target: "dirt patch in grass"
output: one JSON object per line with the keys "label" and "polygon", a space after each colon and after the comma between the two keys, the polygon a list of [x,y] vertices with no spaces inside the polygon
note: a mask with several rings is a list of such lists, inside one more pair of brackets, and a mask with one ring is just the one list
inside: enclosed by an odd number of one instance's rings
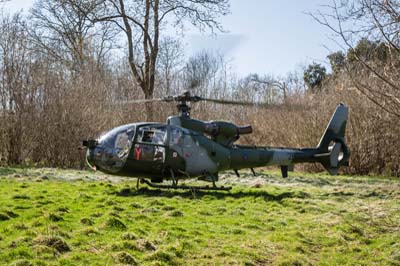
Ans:
{"label": "dirt patch in grass", "polygon": [[136,242],[138,246],[141,250],[153,251],[157,250],[157,247],[150,241],[146,239],[140,239]]}
{"label": "dirt patch in grass", "polygon": [[68,252],[72,250],[70,249],[69,245],[66,243],[67,242],[60,237],[56,236],[40,236],[36,238],[35,238],[33,242],[37,245],[42,245],[55,249],[57,252],[62,253]]}
{"label": "dirt patch in grass", "polygon": [[126,265],[132,265],[130,266],[138,265],[137,261],[132,255],[127,252],[126,252],[123,251],[116,254],[116,258],[119,263],[122,263]]}
{"label": "dirt patch in grass", "polygon": [[94,224],[94,221],[92,219],[88,218],[82,218],[80,221],[81,224],[88,225],[90,226]]}
{"label": "dirt patch in grass", "polygon": [[119,219],[115,217],[110,217],[106,222],[105,224],[106,228],[113,229],[123,230],[127,228],[127,226]]}

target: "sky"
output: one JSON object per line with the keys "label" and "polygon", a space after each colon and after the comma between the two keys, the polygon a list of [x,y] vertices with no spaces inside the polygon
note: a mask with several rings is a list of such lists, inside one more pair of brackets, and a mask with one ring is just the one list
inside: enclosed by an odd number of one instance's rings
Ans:
{"label": "sky", "polygon": [[[261,75],[270,74],[277,76],[283,76],[293,71],[298,70],[312,62],[327,64],[326,56],[333,51],[338,50],[338,46],[330,39],[331,33],[328,29],[314,21],[307,13],[323,8],[321,6],[331,1],[325,0],[231,0],[231,13],[220,19],[222,26],[228,32],[215,35],[207,33],[201,33],[196,30],[192,29],[185,33],[186,54],[190,55],[205,50],[221,52],[230,63],[233,70],[241,76],[256,72]],[[33,5],[33,0],[13,0],[3,5],[12,11],[23,10],[27,11]]]}

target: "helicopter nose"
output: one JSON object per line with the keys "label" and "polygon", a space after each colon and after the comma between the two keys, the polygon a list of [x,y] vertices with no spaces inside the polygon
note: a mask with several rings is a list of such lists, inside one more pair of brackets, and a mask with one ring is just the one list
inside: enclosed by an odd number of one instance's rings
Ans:
{"label": "helicopter nose", "polygon": [[96,166],[95,154],[98,153],[98,142],[95,140],[84,140],[81,145],[87,147],[86,157],[87,163],[91,169],[95,168]]}
{"label": "helicopter nose", "polygon": [[87,165],[88,163],[89,167],[95,170],[99,170],[103,172],[111,174],[115,174],[120,171],[123,167],[125,163],[126,159],[119,157],[118,150],[112,148],[102,144],[103,143],[99,143],[94,147],[88,147],[86,155]]}
{"label": "helicopter nose", "polygon": [[103,172],[110,174],[116,174],[122,171],[128,158],[131,149],[133,136],[135,127],[131,124],[127,124],[113,129],[103,134],[97,139],[84,141],[82,144],[87,147],[87,151],[86,156],[87,162],[91,168],[95,168]]}

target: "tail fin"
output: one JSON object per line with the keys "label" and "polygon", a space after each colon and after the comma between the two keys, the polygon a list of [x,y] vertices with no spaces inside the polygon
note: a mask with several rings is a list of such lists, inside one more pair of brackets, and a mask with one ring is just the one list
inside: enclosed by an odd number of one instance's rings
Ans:
{"label": "tail fin", "polygon": [[317,157],[319,157],[321,163],[325,168],[331,175],[336,175],[340,166],[344,165],[348,165],[350,153],[346,145],[345,140],[345,133],[346,125],[348,117],[348,108],[341,103],[337,107],[317,147],[320,152]]}

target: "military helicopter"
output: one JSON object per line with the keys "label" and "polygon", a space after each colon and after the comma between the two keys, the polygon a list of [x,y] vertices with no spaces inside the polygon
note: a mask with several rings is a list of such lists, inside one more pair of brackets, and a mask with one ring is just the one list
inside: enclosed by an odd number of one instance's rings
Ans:
{"label": "military helicopter", "polygon": [[[132,104],[154,102],[175,102],[179,113],[177,116],[170,116],[165,123],[135,123],[123,125],[113,129],[96,139],[86,140],[82,144],[87,147],[86,159],[90,167],[112,175],[136,177],[139,185],[139,181],[153,187],[159,188],[213,190],[228,190],[232,187],[220,187],[216,185],[219,172],[231,169],[240,177],[238,170],[248,168],[255,174],[254,168],[265,166],[276,165],[280,166],[283,177],[287,177],[294,164],[309,162],[320,162],[331,175],[336,175],[340,166],[348,166],[350,154],[345,142],[345,129],[348,116],[348,108],[341,103],[337,107],[317,147],[311,148],[304,148],[258,147],[251,145],[238,145],[234,143],[243,135],[252,133],[252,126],[238,126],[232,123],[223,121],[200,121],[190,117],[190,107],[187,103],[195,103],[203,101],[225,104],[254,105],[255,103],[204,98],[199,96],[192,96],[189,91],[179,95],[156,99],[128,101]],[[200,180],[212,182],[212,186],[194,186],[178,185],[178,181],[195,177]],[[171,180],[172,184],[159,184],[166,180]]]}

